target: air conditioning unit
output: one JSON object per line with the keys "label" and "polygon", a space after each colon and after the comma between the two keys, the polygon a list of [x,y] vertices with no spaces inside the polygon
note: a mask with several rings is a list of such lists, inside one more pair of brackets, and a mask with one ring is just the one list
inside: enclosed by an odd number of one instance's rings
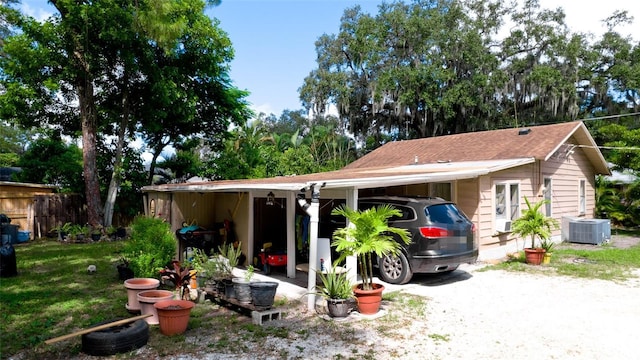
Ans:
{"label": "air conditioning unit", "polygon": [[496,219],[496,231],[500,233],[504,233],[511,232],[511,220],[501,219]]}
{"label": "air conditioning unit", "polygon": [[610,221],[607,219],[582,219],[578,220],[569,221],[569,241],[575,243],[581,243],[599,245],[610,240],[611,238],[611,234]]}

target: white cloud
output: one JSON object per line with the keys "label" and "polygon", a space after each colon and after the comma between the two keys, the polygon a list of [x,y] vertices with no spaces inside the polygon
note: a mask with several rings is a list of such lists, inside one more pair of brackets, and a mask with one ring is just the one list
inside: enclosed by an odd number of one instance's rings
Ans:
{"label": "white cloud", "polygon": [[53,13],[42,7],[34,8],[28,4],[22,3],[20,7],[20,10],[22,13],[34,18],[35,19],[40,22],[42,22],[47,19],[54,15]]}
{"label": "white cloud", "polygon": [[617,29],[622,35],[630,35],[638,41],[638,35],[637,31],[640,12],[640,3],[636,0],[610,0],[606,1],[598,0],[561,1],[553,0],[540,0],[540,4],[542,8],[553,9],[560,7],[564,9],[566,17],[565,21],[571,31],[575,32],[592,33],[597,36],[605,32],[606,28],[602,20],[610,16],[617,10],[627,10],[629,15],[634,16],[635,20],[633,25],[630,25]]}

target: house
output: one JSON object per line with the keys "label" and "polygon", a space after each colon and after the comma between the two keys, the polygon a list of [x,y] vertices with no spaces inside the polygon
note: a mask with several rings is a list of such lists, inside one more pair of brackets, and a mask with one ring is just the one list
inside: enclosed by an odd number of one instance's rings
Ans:
{"label": "house", "polygon": [[[509,222],[519,216],[525,196],[533,201],[548,199],[549,203],[545,208],[545,213],[559,220],[565,216],[591,218],[595,204],[595,177],[599,174],[610,175],[607,164],[583,122],[568,122],[558,124],[468,133],[387,143],[340,170],[322,173],[274,178],[156,185],[144,188],[146,214],[163,217],[177,230],[184,222],[197,223],[205,228],[216,228],[215,224],[228,219],[233,221],[237,235],[250,260],[267,241],[282,246],[288,254],[287,275],[294,278],[296,258],[314,258],[313,246],[306,247],[298,234],[305,211],[297,204],[318,206],[318,223],[311,222],[311,236],[328,237],[332,234],[324,229],[322,221],[336,204],[345,202],[353,208],[358,198],[373,194],[438,196],[455,201],[476,225],[481,260],[500,258],[524,245],[508,232]],[[561,238],[559,230],[553,233],[555,240]],[[307,198],[306,203],[295,198]]]}

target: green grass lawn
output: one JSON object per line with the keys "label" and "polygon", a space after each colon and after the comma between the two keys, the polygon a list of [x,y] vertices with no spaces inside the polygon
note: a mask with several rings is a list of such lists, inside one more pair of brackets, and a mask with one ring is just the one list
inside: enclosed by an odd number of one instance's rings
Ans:
{"label": "green grass lawn", "polygon": [[[569,245],[563,245],[553,250],[550,264],[535,266],[525,264],[524,254],[499,264],[487,267],[483,270],[503,269],[509,271],[524,271],[528,272],[563,275],[584,278],[593,278],[616,281],[623,281],[633,276],[632,270],[640,267],[640,244],[626,249],[616,248],[608,244],[587,249],[574,249]],[[640,236],[639,232],[618,232],[619,236]]]}
{"label": "green grass lawn", "polygon": [[[102,321],[135,316],[126,311],[127,294],[123,281],[119,280],[116,266],[120,259],[120,252],[124,245],[123,241],[72,244],[42,239],[14,246],[18,267],[18,277],[0,278],[0,358],[4,359],[19,353],[22,360],[65,359],[81,354],[81,336],[48,345],[43,342],[49,339],[86,329]],[[264,336],[282,336],[280,329],[253,325],[251,318],[208,302],[196,304],[191,313],[189,328],[208,334],[216,334],[218,340],[214,343],[190,344],[183,335],[167,337],[160,333],[158,326],[151,326],[147,349],[152,349],[151,358],[159,356],[171,357],[193,353],[212,347],[218,350],[232,353],[246,350],[243,344],[238,344],[237,338],[243,336],[252,341],[261,341],[255,336],[258,332]],[[298,306],[295,301],[277,299],[276,306]],[[119,354],[117,358],[138,358],[134,352]],[[87,274],[87,267],[92,264],[97,267],[97,273],[92,275]]]}
{"label": "green grass lawn", "polygon": [[[0,279],[0,327],[1,345],[0,352],[2,359],[22,349],[42,346],[45,340],[89,327],[98,322],[119,317],[130,317],[124,306],[127,300],[126,292],[122,282],[118,278],[115,266],[119,257],[123,242],[104,242],[80,244],[67,244],[49,240],[38,240],[15,246],[18,271],[18,276]],[[87,267],[92,264],[98,268],[94,275],[87,274]],[[78,346],[71,351],[80,351]]]}

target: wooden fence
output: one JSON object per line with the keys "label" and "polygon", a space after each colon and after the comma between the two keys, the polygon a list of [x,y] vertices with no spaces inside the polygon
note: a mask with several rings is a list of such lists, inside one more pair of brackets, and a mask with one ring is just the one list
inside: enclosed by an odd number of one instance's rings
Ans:
{"label": "wooden fence", "polygon": [[47,194],[43,195],[35,195],[33,202],[33,230],[35,237],[41,237],[45,236],[54,228],[68,222],[75,224],[85,224],[87,221],[87,216],[86,205],[80,195],[76,194]]}

